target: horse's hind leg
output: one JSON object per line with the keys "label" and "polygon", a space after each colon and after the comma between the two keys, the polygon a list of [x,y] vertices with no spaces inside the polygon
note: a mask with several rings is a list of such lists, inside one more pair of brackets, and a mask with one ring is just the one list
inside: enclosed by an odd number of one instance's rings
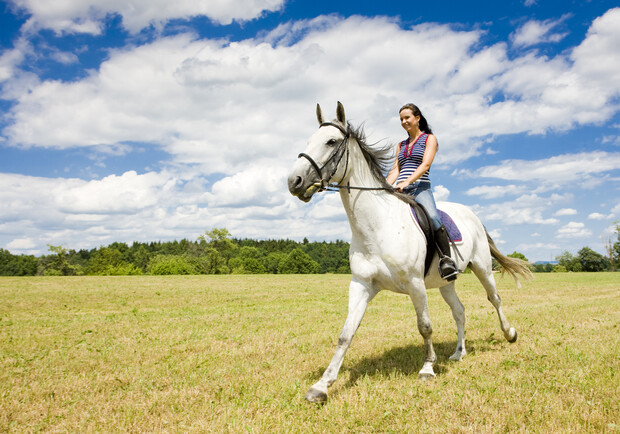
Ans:
{"label": "horse's hind leg", "polygon": [[492,273],[490,265],[487,267],[481,267],[471,262],[470,267],[482,284],[486,291],[488,299],[496,309],[500,322],[500,326],[507,341],[511,343],[515,342],[517,339],[517,332],[515,328],[511,327],[502,310],[501,303],[501,299],[497,292],[495,280]]}
{"label": "horse's hind leg", "polygon": [[450,360],[459,361],[466,355],[465,342],[465,310],[455,290],[455,282],[451,282],[451,283],[440,288],[440,291],[443,298],[450,307],[452,312],[453,317],[457,326],[457,344],[455,353],[450,358]]}
{"label": "horse's hind leg", "polygon": [[418,329],[424,340],[426,352],[425,362],[422,368],[419,372],[419,378],[424,380],[436,377],[433,368],[436,358],[432,342],[432,328],[427,301],[426,289],[422,280],[417,285],[413,285],[410,291],[410,297],[414,305],[417,319]]}

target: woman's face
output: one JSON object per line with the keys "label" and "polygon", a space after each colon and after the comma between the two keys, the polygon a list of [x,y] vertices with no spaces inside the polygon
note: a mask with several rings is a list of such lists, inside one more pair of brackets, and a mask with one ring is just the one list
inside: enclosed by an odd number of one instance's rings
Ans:
{"label": "woman's face", "polygon": [[401,125],[406,132],[411,133],[416,133],[419,128],[419,124],[420,116],[414,116],[411,109],[403,109],[400,113],[400,117]]}

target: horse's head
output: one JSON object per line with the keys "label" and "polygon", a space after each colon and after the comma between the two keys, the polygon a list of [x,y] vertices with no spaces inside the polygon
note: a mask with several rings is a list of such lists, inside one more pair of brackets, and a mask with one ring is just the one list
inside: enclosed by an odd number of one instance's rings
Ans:
{"label": "horse's head", "polygon": [[349,137],[348,127],[345,119],[344,106],[338,101],[337,108],[337,118],[331,122],[325,122],[321,109],[318,103],[316,111],[319,128],[310,138],[304,152],[300,154],[288,178],[289,192],[304,202],[309,202],[315,192],[324,190],[328,185],[336,180],[340,181],[344,177],[346,170],[340,163],[347,150],[347,141]]}

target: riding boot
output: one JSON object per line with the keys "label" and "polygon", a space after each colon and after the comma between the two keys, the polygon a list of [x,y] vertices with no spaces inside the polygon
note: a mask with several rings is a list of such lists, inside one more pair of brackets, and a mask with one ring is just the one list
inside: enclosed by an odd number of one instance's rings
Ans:
{"label": "riding boot", "polygon": [[439,271],[442,278],[451,281],[455,280],[458,274],[458,270],[455,262],[450,256],[450,246],[447,232],[443,224],[434,234],[437,247],[440,259],[439,262]]}

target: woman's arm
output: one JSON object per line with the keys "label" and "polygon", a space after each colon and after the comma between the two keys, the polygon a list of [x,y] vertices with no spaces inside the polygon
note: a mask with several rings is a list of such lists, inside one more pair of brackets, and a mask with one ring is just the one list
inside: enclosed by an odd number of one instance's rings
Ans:
{"label": "woman's arm", "polygon": [[406,180],[402,181],[396,185],[396,189],[401,191],[409,185],[416,181],[426,173],[430,168],[436,154],[438,145],[436,137],[430,133],[426,142],[426,146],[422,162],[420,165]]}
{"label": "woman's arm", "polygon": [[392,168],[389,172],[386,179],[388,183],[388,184],[393,185],[394,183],[398,177],[399,173],[399,168],[398,159],[397,157]]}
{"label": "woman's arm", "polygon": [[394,183],[397,179],[400,171],[399,168],[398,156],[400,151],[400,143],[397,148],[396,157],[392,168],[389,172],[386,178],[388,184],[393,185]]}

